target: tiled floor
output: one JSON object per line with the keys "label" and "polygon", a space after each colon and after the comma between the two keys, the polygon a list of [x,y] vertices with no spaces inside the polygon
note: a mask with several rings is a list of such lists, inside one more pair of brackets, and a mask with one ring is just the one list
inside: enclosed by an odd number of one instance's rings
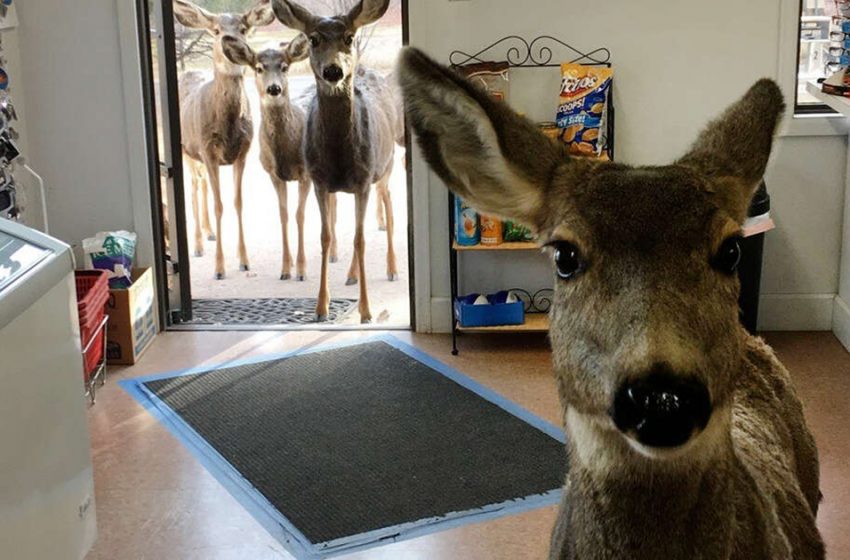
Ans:
{"label": "tiled floor", "polygon": [[[173,437],[115,384],[119,379],[299,348],[357,337],[357,333],[262,333],[227,332],[183,333],[163,333],[137,366],[113,371],[90,413],[99,538],[87,560],[243,560],[292,559]],[[832,559],[850,559],[850,441],[846,427],[850,419],[850,356],[830,333],[777,333],[766,336],[794,377],[820,450],[824,502],[818,519]],[[468,337],[462,340],[460,356],[451,357],[448,337],[394,333],[551,422],[559,423],[559,406],[549,364],[547,343],[541,338]],[[488,522],[470,525],[346,556],[345,560],[513,560],[546,558],[549,533],[555,514],[553,507]]]}

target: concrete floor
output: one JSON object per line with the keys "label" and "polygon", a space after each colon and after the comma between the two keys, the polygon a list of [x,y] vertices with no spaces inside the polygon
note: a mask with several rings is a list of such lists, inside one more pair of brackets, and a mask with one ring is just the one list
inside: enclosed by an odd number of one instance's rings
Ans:
{"label": "concrete floor", "polygon": [[[98,540],[87,560],[264,560],[292,558],[158,422],[118,387],[116,381],[137,376],[363,337],[357,332],[304,332],[285,333],[213,332],[173,332],[160,335],[138,366],[113,369],[89,416],[95,474]],[[850,356],[831,333],[769,333],[766,337],[792,373],[820,450],[823,503],[817,520],[828,547],[828,559],[850,559],[850,442],[846,427],[850,417]],[[559,423],[559,407],[545,337],[465,336],[459,357],[451,357],[449,337],[404,333],[395,334],[552,423]],[[341,557],[350,560],[494,560],[545,559],[556,510],[552,507],[491,521],[469,525]]]}

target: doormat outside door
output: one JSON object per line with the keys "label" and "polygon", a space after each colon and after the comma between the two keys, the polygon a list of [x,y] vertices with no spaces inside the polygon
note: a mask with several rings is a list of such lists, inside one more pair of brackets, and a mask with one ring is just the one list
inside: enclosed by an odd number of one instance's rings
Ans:
{"label": "doormat outside door", "polygon": [[566,469],[563,431],[415,348],[391,336],[380,336],[354,342],[122,381],[123,388],[163,423],[259,522],[298,559],[318,559],[414,537],[462,525],[556,504],[559,500]]}
{"label": "doormat outside door", "polygon": [[[193,319],[184,324],[205,326],[232,325],[302,325],[315,323],[316,298],[232,298],[228,299],[193,299],[192,304]],[[357,299],[331,299],[329,306],[328,323],[338,323],[345,319],[357,306]]]}

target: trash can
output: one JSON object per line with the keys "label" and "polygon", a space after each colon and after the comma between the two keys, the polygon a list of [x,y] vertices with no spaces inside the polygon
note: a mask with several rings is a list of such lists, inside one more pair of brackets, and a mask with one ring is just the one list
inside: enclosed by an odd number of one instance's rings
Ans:
{"label": "trash can", "polygon": [[[739,299],[739,310],[741,323],[751,333],[755,333],[757,326],[764,241],[765,232],[745,237],[741,245],[742,257],[738,269],[738,273],[741,287]],[[763,179],[754,196],[748,211],[748,222],[769,219],[770,200],[765,183]]]}

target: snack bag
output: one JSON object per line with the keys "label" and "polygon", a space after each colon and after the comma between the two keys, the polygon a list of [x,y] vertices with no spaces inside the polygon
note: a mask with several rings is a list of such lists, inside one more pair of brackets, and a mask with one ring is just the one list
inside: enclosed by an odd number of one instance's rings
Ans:
{"label": "snack bag", "polygon": [[562,77],[556,123],[561,132],[560,139],[569,146],[571,154],[600,157],[603,146],[600,138],[605,126],[609,91],[612,81],[613,69],[602,66],[593,66],[571,63],[566,63],[561,66]]}
{"label": "snack bag", "polygon": [[83,246],[87,268],[93,269],[106,270],[109,277],[108,282],[111,289],[128,288],[132,283],[132,266],[136,244],[136,234],[124,231],[116,232],[100,232],[93,237],[84,239]]}
{"label": "snack bag", "polygon": [[504,221],[504,240],[508,242],[519,242],[534,241],[534,235],[530,229],[522,225],[512,221]]}
{"label": "snack bag", "polygon": [[501,101],[509,101],[509,68],[510,66],[508,62],[483,62],[458,67],[458,72],[467,78],[470,82],[475,83],[481,86],[494,98]]}

